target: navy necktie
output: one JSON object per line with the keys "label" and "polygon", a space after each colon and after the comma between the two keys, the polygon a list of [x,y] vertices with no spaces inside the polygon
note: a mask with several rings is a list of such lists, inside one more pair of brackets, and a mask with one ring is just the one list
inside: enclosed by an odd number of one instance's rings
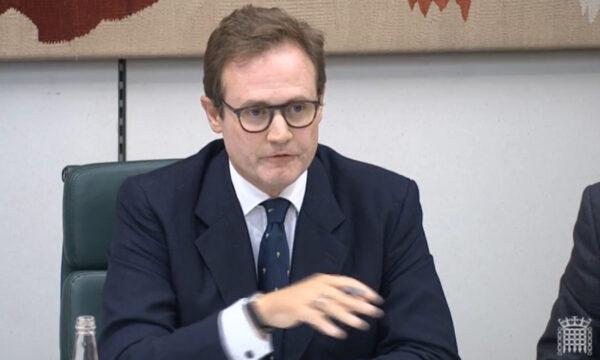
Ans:
{"label": "navy necktie", "polygon": [[[289,284],[289,269],[290,259],[289,249],[285,232],[284,222],[290,202],[282,198],[276,198],[264,201],[261,205],[264,207],[267,215],[268,223],[261,240],[258,258],[258,287],[259,291],[266,293],[285,287]],[[283,330],[275,330],[272,334],[273,346],[274,350],[273,354],[275,359],[283,359]]]}

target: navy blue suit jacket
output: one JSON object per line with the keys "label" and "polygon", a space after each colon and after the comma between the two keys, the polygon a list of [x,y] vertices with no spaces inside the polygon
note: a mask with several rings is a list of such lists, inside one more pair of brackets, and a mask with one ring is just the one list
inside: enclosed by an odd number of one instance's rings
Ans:
{"label": "navy blue suit jacket", "polygon": [[[219,311],[257,290],[254,260],[243,214],[230,179],[227,155],[222,141],[217,139],[194,156],[153,172],[128,179],[123,185],[118,196],[116,226],[110,250],[108,272],[103,294],[102,316],[103,330],[99,346],[101,359],[224,359],[225,355],[220,342],[217,319]],[[380,293],[385,299],[383,319],[369,319],[371,330],[362,331],[345,328],[350,335],[343,341],[325,336],[304,325],[286,330],[285,359],[458,359],[452,320],[424,235],[417,186],[413,181],[377,167],[345,158],[321,144],[308,171],[306,193],[297,222],[290,277],[292,284],[314,273],[344,274],[359,279]]]}
{"label": "navy blue suit jacket", "polygon": [[551,360],[592,359],[584,354],[564,354],[559,357],[557,353],[557,331],[559,326],[558,319],[574,316],[592,320],[593,334],[593,358],[597,359],[600,354],[600,182],[586,188],[583,194],[579,212],[574,231],[574,244],[570,259],[561,280],[558,297],[553,306],[551,316],[544,333],[538,343],[537,350],[537,360]]}

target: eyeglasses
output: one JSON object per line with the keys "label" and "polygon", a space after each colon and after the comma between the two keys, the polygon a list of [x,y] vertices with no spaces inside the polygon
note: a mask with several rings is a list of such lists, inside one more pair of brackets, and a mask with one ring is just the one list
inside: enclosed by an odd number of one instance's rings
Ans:
{"label": "eyeglasses", "polygon": [[234,108],[222,99],[223,104],[236,114],[242,128],[246,131],[252,133],[257,133],[266,130],[272,122],[276,111],[279,110],[287,124],[292,128],[302,128],[307,127],[312,124],[316,117],[317,111],[322,104],[318,101],[293,101],[283,104],[270,106],[258,104],[239,108]]}

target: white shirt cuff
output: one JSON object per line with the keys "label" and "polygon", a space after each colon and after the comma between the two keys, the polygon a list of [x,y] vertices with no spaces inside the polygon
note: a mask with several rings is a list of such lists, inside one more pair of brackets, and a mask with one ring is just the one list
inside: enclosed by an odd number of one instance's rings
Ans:
{"label": "white shirt cuff", "polygon": [[220,340],[225,352],[229,359],[234,360],[246,360],[259,359],[272,352],[271,335],[264,336],[256,329],[248,317],[243,308],[244,303],[249,300],[245,298],[237,301],[233,304],[219,313],[218,319]]}

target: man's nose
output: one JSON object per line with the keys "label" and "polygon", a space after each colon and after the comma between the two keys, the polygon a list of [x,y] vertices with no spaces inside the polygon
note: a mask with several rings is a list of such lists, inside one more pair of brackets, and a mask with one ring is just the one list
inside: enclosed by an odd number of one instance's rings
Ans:
{"label": "man's nose", "polygon": [[291,131],[280,110],[279,109],[275,111],[273,119],[268,129],[267,140],[274,142],[285,142],[290,140],[293,135]]}

